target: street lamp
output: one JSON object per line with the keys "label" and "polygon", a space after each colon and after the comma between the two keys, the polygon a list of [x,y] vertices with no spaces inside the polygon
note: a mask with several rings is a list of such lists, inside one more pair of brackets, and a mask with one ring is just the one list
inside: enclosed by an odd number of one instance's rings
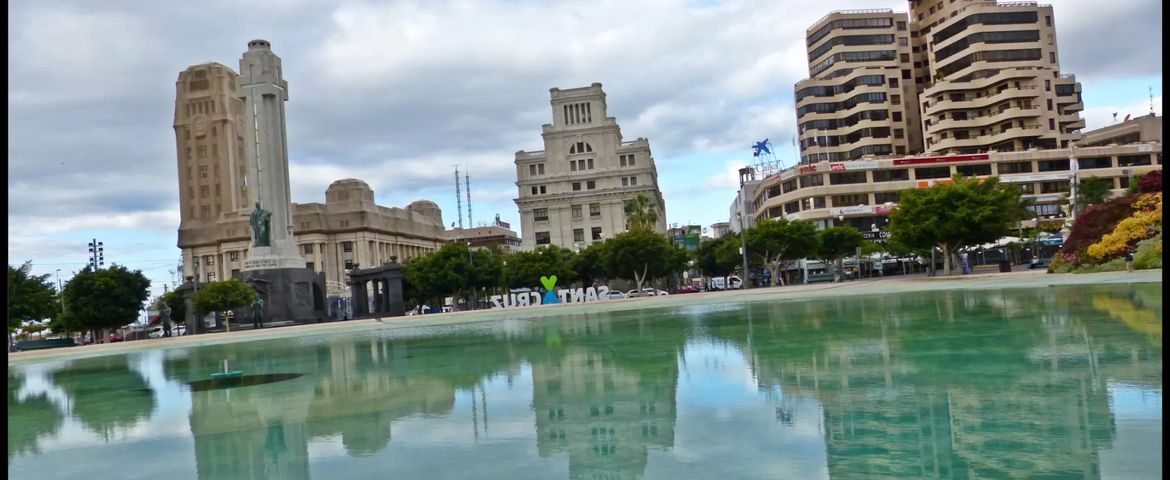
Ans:
{"label": "street lamp", "polygon": [[60,273],[61,269],[57,268],[56,271],[56,277],[58,289],[58,295],[62,312],[64,311],[63,298],[62,286],[60,278]]}
{"label": "street lamp", "polygon": [[[746,229],[743,217],[746,212],[746,199],[744,193],[744,189],[745,179],[752,174],[752,170],[749,166],[739,169],[740,190],[739,188],[740,208],[737,214],[741,232],[741,250],[743,266],[743,277],[741,280],[741,288],[747,288],[749,280],[748,265],[746,243]],[[773,272],[774,275],[779,275],[781,272]],[[776,281],[780,279],[773,279]]]}

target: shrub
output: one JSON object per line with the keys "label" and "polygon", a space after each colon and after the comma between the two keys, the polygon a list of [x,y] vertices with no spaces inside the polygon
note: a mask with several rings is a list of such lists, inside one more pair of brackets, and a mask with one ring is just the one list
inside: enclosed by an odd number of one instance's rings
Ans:
{"label": "shrub", "polygon": [[1138,192],[1143,193],[1153,193],[1162,191],[1162,169],[1151,171],[1141,177],[1138,183]]}
{"label": "shrub", "polygon": [[1161,229],[1162,203],[1161,193],[1143,194],[1133,205],[1135,212],[1130,216],[1119,222],[1112,232],[1102,236],[1101,240],[1088,247],[1085,251],[1090,257],[1098,262],[1122,255],[1139,241],[1150,237],[1158,233]]}
{"label": "shrub", "polygon": [[1076,266],[1085,260],[1085,251],[1088,247],[1097,242],[1105,235],[1113,231],[1120,222],[1130,216],[1134,210],[1134,203],[1141,197],[1137,195],[1131,195],[1113,199],[1105,203],[1092,205],[1079,215],[1061,249],[1062,260]]}
{"label": "shrub", "polygon": [[1162,234],[1160,233],[1154,237],[1139,242],[1134,256],[1134,269],[1153,269],[1162,268]]}

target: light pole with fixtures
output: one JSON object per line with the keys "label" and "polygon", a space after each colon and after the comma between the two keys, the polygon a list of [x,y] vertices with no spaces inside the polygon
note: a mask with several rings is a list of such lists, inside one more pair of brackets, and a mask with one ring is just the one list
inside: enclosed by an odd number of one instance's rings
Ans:
{"label": "light pole with fixtures", "polygon": [[104,246],[103,242],[100,242],[94,239],[88,244],[88,250],[91,256],[90,263],[93,267],[95,271],[104,266]]}
{"label": "light pole with fixtures", "polygon": [[[739,169],[740,188],[739,191],[740,203],[741,205],[737,217],[740,225],[741,235],[741,250],[743,266],[743,277],[741,280],[741,288],[747,288],[749,280],[748,264],[746,244],[746,229],[743,217],[746,213],[746,199],[744,193],[744,189],[745,179],[752,174],[752,170],[749,166]],[[773,272],[773,275],[779,275],[781,272]]]}

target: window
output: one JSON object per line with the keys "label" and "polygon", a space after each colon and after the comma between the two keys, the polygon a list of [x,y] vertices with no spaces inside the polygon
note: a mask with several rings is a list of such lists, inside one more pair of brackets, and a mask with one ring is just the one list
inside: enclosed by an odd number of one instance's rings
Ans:
{"label": "window", "polygon": [[1026,183],[1022,183],[1018,185],[1019,188],[1022,194],[1034,194],[1034,184],[1029,182]]}
{"label": "window", "polygon": [[592,227],[591,230],[591,236],[592,240],[601,240],[602,238],[602,228],[600,227]]}
{"label": "window", "polygon": [[533,210],[533,220],[539,222],[544,221],[548,221],[548,208],[539,208]]}
{"label": "window", "polygon": [[1032,166],[1031,162],[1026,161],[1024,162],[1011,162],[999,163],[997,166],[998,173],[1003,174],[1032,173]]}
{"label": "window", "polygon": [[801,188],[806,188],[814,186],[820,186],[824,184],[823,175],[821,174],[816,174],[810,175],[803,176],[799,178],[799,184]]}
{"label": "window", "polygon": [[1051,91],[1051,81],[1049,80],[1045,80],[1045,91]]}
{"label": "window", "polygon": [[601,216],[601,211],[599,203],[589,203],[590,218],[597,218]]}
{"label": "window", "polygon": [[210,206],[201,206],[200,209],[200,216],[203,218],[209,218],[211,215]]}
{"label": "window", "polygon": [[204,264],[207,266],[214,266],[215,262],[215,256],[209,256],[204,256]]}
{"label": "window", "polygon": [[867,183],[867,177],[866,172],[853,172],[831,173],[830,176],[830,185],[836,185]]}
{"label": "window", "polygon": [[1039,161],[1037,167],[1037,171],[1041,172],[1056,171],[1066,171],[1070,169],[1070,164],[1068,159],[1060,159],[1058,160],[1049,160]]}
{"label": "window", "polygon": [[210,282],[215,282],[217,277],[215,272],[208,272],[207,275],[207,280]]}
{"label": "window", "polygon": [[905,31],[907,27],[907,26],[906,22],[900,21],[896,23],[896,27],[898,31]]}
{"label": "window", "polygon": [[541,164],[537,164],[537,174],[539,175],[543,175],[545,174],[545,170],[544,165],[542,162]]}
{"label": "window", "polygon": [[970,164],[968,165],[957,165],[956,168],[957,173],[967,176],[991,175],[991,164]]}
{"label": "window", "polygon": [[308,255],[313,253],[313,248],[312,244],[306,244],[302,245],[302,250],[304,254]]}
{"label": "window", "polygon": [[193,177],[193,171],[192,167],[188,166],[187,169],[187,179],[192,179]]}
{"label": "window", "polygon": [[540,187],[539,185],[539,190],[540,194],[545,194],[547,193],[546,188],[546,186],[542,185]]}
{"label": "window", "polygon": [[577,142],[570,146],[569,154],[574,154],[589,153],[593,152],[590,144],[583,142]]}
{"label": "window", "polygon": [[529,172],[530,176],[535,176],[536,174],[536,165],[529,165]]}
{"label": "window", "polygon": [[586,186],[587,190],[592,190],[596,188],[596,182],[591,180],[586,182]]}
{"label": "window", "polygon": [[591,170],[594,169],[594,159],[589,157],[586,161],[587,169]]}
{"label": "window", "polygon": [[578,170],[577,163],[576,161],[572,161],[572,160],[569,162],[570,166],[570,170],[572,171],[576,171]]}
{"label": "window", "polygon": [[1070,182],[1066,180],[1064,181],[1041,182],[1041,194],[1058,193],[1070,192]]}
{"label": "window", "polygon": [[782,185],[784,193],[788,193],[794,191],[798,189],[797,181],[796,178],[785,181]]}
{"label": "window", "polygon": [[949,166],[945,166],[941,167],[931,167],[915,168],[915,179],[926,179],[949,178],[951,174]]}
{"label": "window", "polygon": [[355,265],[353,260],[352,259],[348,259],[344,261],[344,269],[349,270],[355,269]]}
{"label": "window", "polygon": [[631,154],[627,155],[621,155],[619,158],[620,162],[620,166],[626,167],[627,166],[635,166],[635,155]]}
{"label": "window", "polygon": [[902,53],[904,54],[900,54],[900,61],[903,63],[908,63],[910,62],[910,58],[909,54]]}
{"label": "window", "polygon": [[234,262],[238,261],[239,259],[239,252],[238,252],[232,251],[234,252],[229,252],[228,257],[229,255],[229,261]]}
{"label": "window", "polygon": [[904,138],[904,130],[902,129],[894,129],[894,138],[896,139],[900,139]]}
{"label": "window", "polygon": [[890,87],[894,88],[898,87],[900,81],[896,78],[892,77],[888,80]]}
{"label": "window", "polygon": [[201,185],[203,186],[200,186],[200,198],[207,198],[209,195],[209,186],[205,185]]}
{"label": "window", "polygon": [[896,190],[891,192],[876,192],[874,195],[875,204],[896,203],[899,201],[899,194]]}
{"label": "window", "polygon": [[1049,52],[1050,59],[1050,63],[1056,63],[1056,61],[1055,52]]}
{"label": "window", "polygon": [[348,253],[352,253],[353,249],[353,243],[355,242],[347,241],[343,241],[345,242],[341,242],[342,250],[343,252]]}
{"label": "window", "polygon": [[200,178],[208,178],[208,171],[207,166],[199,166]]}
{"label": "window", "polygon": [[197,154],[197,158],[201,159],[205,159],[206,157],[207,150],[206,146],[199,146],[196,148]]}
{"label": "window", "polygon": [[572,190],[575,191],[580,191],[581,189],[581,183],[579,182],[573,182],[572,185]]}
{"label": "window", "polygon": [[535,241],[536,245],[547,245],[551,243],[550,233],[546,231],[547,232],[535,232]]}
{"label": "window", "polygon": [[898,45],[902,47],[906,47],[909,46],[908,39],[907,37],[899,37],[898,40]]}
{"label": "window", "polygon": [[306,266],[305,268],[311,271],[315,270],[314,269],[314,262],[306,262]]}
{"label": "window", "polygon": [[582,205],[571,205],[571,215],[573,219],[580,219],[583,217],[582,212]]}
{"label": "window", "polygon": [[831,197],[833,207],[844,207],[869,204],[868,194],[847,194],[845,195],[835,195]]}
{"label": "window", "polygon": [[1055,217],[1062,216],[1061,205],[1055,204],[1043,204],[1041,205],[1028,205],[1026,208],[1033,211],[1038,217]]}
{"label": "window", "polygon": [[1151,164],[1150,155],[1123,155],[1118,157],[1118,167],[1125,167],[1147,165]]}
{"label": "window", "polygon": [[637,177],[622,177],[622,186],[637,186]]}
{"label": "window", "polygon": [[584,242],[584,229],[579,228],[573,230],[573,238],[574,242]]}
{"label": "window", "polygon": [[899,105],[901,104],[901,100],[900,95],[891,95],[890,98],[890,103],[894,105]]}

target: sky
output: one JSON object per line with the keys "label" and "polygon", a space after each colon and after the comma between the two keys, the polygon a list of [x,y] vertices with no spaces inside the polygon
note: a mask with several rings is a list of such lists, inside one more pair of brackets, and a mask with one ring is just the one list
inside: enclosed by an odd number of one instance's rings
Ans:
{"label": "sky", "polygon": [[[286,107],[292,199],[299,203],[322,202],[329,183],[349,176],[367,181],[380,205],[402,207],[419,198],[437,202],[448,225],[457,220],[453,168],[470,174],[474,223],[490,222],[496,215],[518,227],[514,152],[542,150],[541,125],[552,121],[548,88],[571,88],[603,83],[610,116],[615,117],[625,139],[649,138],[665,200],[668,223],[709,225],[726,219],[738,185],[736,170],[751,161],[751,144],[768,137],[786,166],[795,161],[793,84],[807,76],[804,30],[830,11],[861,8],[908,9],[905,1],[877,0],[647,0],[636,2],[605,0],[465,0],[389,1],[277,0],[181,2],[57,0],[9,1],[8,256],[10,266],[32,261],[35,274],[50,274],[64,282],[88,263],[87,244],[94,239],[104,244],[105,261],[141,270],[152,280],[152,297],[173,286],[178,265],[178,177],[173,126],[175,85],[180,70],[211,60],[236,69],[249,40],[265,38],[282,61],[290,93]],[[1062,72],[1076,74],[1082,85],[1087,129],[1111,125],[1113,116],[1148,114],[1152,87],[1154,110],[1161,116],[1162,56],[1161,1],[1129,0],[1102,7],[1097,0],[1052,0]]]}

